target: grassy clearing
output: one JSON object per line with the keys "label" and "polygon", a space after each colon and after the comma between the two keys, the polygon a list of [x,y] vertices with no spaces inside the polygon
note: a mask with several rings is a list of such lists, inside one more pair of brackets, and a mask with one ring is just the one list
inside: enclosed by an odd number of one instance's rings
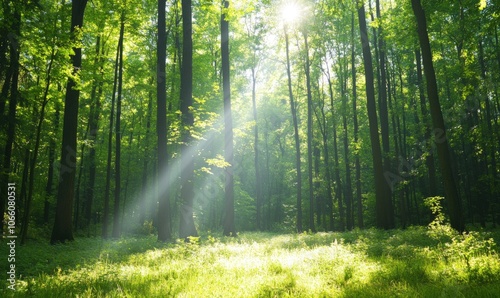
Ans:
{"label": "grassy clearing", "polygon": [[207,234],[189,243],[164,244],[156,242],[156,237],[129,238],[116,241],[82,238],[66,245],[51,246],[43,242],[18,247],[16,263],[18,275],[16,293],[6,289],[4,283],[0,293],[2,297],[285,297],[498,297],[500,290],[500,260],[496,244],[500,238],[500,231],[472,232],[467,235],[456,235],[444,225],[433,229],[416,227],[405,230],[380,231],[374,229],[344,233],[291,234],[281,235],[266,233],[243,233],[237,238],[215,238]]}

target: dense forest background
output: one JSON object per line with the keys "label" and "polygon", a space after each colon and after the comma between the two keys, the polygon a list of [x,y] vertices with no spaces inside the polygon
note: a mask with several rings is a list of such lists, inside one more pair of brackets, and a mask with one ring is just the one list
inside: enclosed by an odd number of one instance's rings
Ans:
{"label": "dense forest background", "polygon": [[243,230],[304,231],[339,231],[376,226],[385,229],[427,224],[434,219],[426,204],[436,206],[439,196],[453,227],[462,232],[466,225],[500,225],[500,126],[500,47],[499,43],[500,3],[488,0],[463,0],[459,1],[415,0],[334,1],[326,0],[284,2],[264,0],[233,1],[161,1],[137,0],[103,1],[2,0],[0,26],[0,143],[1,147],[0,206],[3,233],[7,224],[7,185],[16,183],[16,227],[23,242],[32,237],[42,237],[53,242],[72,240],[74,232],[87,236],[119,237],[123,234],[145,234],[157,232],[160,240],[196,236],[197,231],[220,231],[229,236]]}

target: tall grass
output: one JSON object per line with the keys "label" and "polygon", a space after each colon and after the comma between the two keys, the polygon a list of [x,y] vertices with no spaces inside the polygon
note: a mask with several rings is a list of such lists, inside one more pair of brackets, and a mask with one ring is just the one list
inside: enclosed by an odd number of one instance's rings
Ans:
{"label": "tall grass", "polygon": [[500,290],[500,260],[496,244],[499,239],[499,231],[458,234],[442,225],[430,229],[423,227],[412,227],[405,230],[382,231],[373,229],[339,233],[295,234],[282,235],[267,233],[241,233],[238,238],[215,238],[209,235],[194,239],[189,243],[162,244],[157,242],[155,237],[128,238],[117,241],[105,241],[94,238],[80,238],[69,244],[50,246],[44,242],[34,243],[18,248],[16,262],[18,275],[16,293],[6,289],[6,282],[0,292],[0,297],[498,297]]}

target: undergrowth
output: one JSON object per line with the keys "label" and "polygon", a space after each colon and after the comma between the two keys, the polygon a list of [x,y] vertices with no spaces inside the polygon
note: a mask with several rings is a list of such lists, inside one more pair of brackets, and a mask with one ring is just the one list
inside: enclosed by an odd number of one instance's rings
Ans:
{"label": "undergrowth", "polygon": [[[411,227],[405,230],[355,230],[343,233],[307,233],[299,234],[241,233],[238,238],[216,237],[210,234],[191,239],[189,243],[183,241],[167,244],[157,242],[155,237],[127,238],[116,241],[106,241],[96,238],[77,238],[74,242],[52,246],[44,242],[33,242],[17,248],[16,269],[17,275],[16,292],[8,290],[4,281],[0,297],[435,297],[497,297],[500,292],[500,259],[497,244],[500,237],[500,230],[476,231],[460,234],[450,228],[444,217],[436,216],[430,227]],[[428,204],[439,204],[439,198]]]}

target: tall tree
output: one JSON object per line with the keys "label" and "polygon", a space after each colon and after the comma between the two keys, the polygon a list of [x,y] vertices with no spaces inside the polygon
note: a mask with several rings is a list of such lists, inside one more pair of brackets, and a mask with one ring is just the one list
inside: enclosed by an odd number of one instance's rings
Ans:
{"label": "tall tree", "polygon": [[[21,17],[20,4],[9,1],[4,1],[3,4],[5,5],[4,12],[5,16],[10,22],[10,27],[5,35],[8,37],[9,58],[9,64],[6,71],[6,77],[2,89],[0,97],[1,102],[0,111],[0,115],[3,117],[5,105],[8,97],[9,101],[9,106],[7,120],[7,137],[4,149],[3,162],[0,177],[0,215],[4,216],[7,194],[7,186],[10,182],[9,179],[11,168],[12,149],[14,142],[16,127],[16,115],[19,96],[18,86],[19,82],[19,67],[20,45],[19,41],[21,34]],[[3,219],[0,224],[0,232],[3,231]],[[11,3],[13,5],[13,12],[9,11]],[[2,34],[5,32],[2,29]]]}
{"label": "tall tree", "polygon": [[[380,76],[378,95],[379,96],[380,126],[381,136],[382,140],[383,158],[384,173],[391,171],[390,151],[389,132],[389,117],[387,99],[387,87],[386,64],[386,50],[385,39],[382,30],[383,25],[379,24],[378,29],[378,45],[375,45],[378,49],[379,58],[378,65]],[[386,210],[385,213],[388,228],[394,228],[394,219],[391,189],[389,183],[384,184],[386,194],[385,205]],[[381,23],[380,1],[376,0],[376,15],[379,22]]]}
{"label": "tall tree", "polygon": [[[351,17],[351,67],[352,95],[353,125],[354,143],[358,145],[359,137],[359,127],[357,113],[357,89],[356,58],[356,53],[354,41],[355,29],[355,19],[354,12],[352,12]],[[359,228],[364,228],[363,215],[363,207],[361,191],[361,170],[359,153],[355,153],[355,176],[356,192],[357,214],[357,223]]]}
{"label": "tall tree", "polygon": [[[53,195],[54,165],[55,157],[56,143],[53,137],[49,140],[49,146],[48,167],[47,180],[45,190],[44,210],[44,214],[43,223],[49,223],[50,203],[49,199]],[[59,127],[60,113],[60,104],[56,102],[56,107],[55,109],[53,127],[54,131],[58,131]]]}
{"label": "tall tree", "polygon": [[438,156],[446,197],[448,204],[450,219],[450,223],[453,228],[461,232],[466,228],[462,216],[461,203],[453,174],[447,136],[443,117],[439,100],[438,89],[432,58],[432,53],[427,28],[427,23],[424,9],[421,4],[420,0],[412,0],[411,2],[413,11],[416,18],[418,34],[427,86],[427,93],[430,106],[430,110],[432,121],[434,128],[434,137],[437,149]]}
{"label": "tall tree", "polygon": [[101,42],[102,34],[99,34],[96,40],[95,58],[94,63],[96,71],[96,76],[100,77],[99,82],[93,82],[91,93],[91,112],[89,116],[89,139],[92,143],[89,150],[88,160],[89,166],[88,173],[88,180],[85,186],[84,196],[85,198],[85,215],[86,225],[89,226],[91,221],[94,198],[94,191],[96,176],[96,144],[99,125],[99,121],[101,110],[101,97],[103,90],[103,77],[104,73],[103,69],[104,43]]}
{"label": "tall tree", "polygon": [[314,206],[313,171],[313,146],[312,142],[313,136],[313,130],[312,113],[313,109],[312,96],[310,73],[309,47],[308,40],[308,34],[306,29],[302,30],[305,46],[305,73],[306,77],[307,99],[307,148],[308,170],[309,199],[309,229],[314,232],[316,231],[314,223]]}
{"label": "tall tree", "polygon": [[[158,162],[158,174],[157,172],[158,185],[161,185],[168,165],[167,138],[167,106],[166,83],[166,42],[167,38],[166,23],[166,0],[158,0],[158,24],[157,55],[157,114]],[[167,190],[159,193],[158,224],[158,240],[164,242],[171,239],[170,199],[168,195],[169,191]]]}
{"label": "tall tree", "polygon": [[228,165],[225,169],[225,199],[224,206],[225,214],[223,228],[223,235],[236,237],[236,231],[234,219],[234,173],[233,169],[234,161],[233,136],[233,129],[231,103],[230,74],[229,43],[229,23],[227,19],[227,10],[229,6],[229,1],[223,0],[223,12],[221,15],[221,44],[223,93],[224,109],[224,128],[225,134],[224,157]]}
{"label": "tall tree", "polygon": [[365,74],[367,103],[367,111],[368,115],[373,166],[375,187],[376,205],[376,225],[380,228],[387,229],[391,227],[387,219],[387,199],[390,203],[390,197],[386,192],[384,173],[378,128],[377,114],[376,109],[373,70],[372,57],[367,32],[366,17],[364,5],[363,3],[358,3],[358,14],[360,33],[363,55],[363,61],[365,70]]}
{"label": "tall tree", "polygon": [[[431,140],[431,126],[426,103],[424,91],[424,85],[422,75],[421,57],[420,50],[416,49],[415,52],[417,76],[417,81],[419,92],[419,96],[420,108],[422,115],[422,120],[425,126],[424,140]],[[429,148],[429,152],[426,158],[426,163],[428,171],[429,186],[428,197],[439,195],[437,193],[434,156],[432,148]]]}
{"label": "tall tree", "polygon": [[103,219],[102,230],[102,238],[108,238],[109,218],[109,207],[111,183],[112,165],[113,132],[114,122],[114,113],[115,107],[116,95],[118,76],[119,60],[120,56],[120,41],[119,41],[116,52],[114,70],[114,77],[111,104],[109,123],[108,135],[107,144],[108,142],[107,151],[106,180],[105,186],[104,201]]}
{"label": "tall tree", "polygon": [[194,118],[192,110],[193,106],[192,90],[193,80],[193,53],[192,30],[192,13],[191,0],[182,0],[182,29],[183,33],[182,42],[181,91],[180,90],[181,104],[181,123],[182,127],[181,134],[182,143],[181,148],[181,205],[179,231],[179,237],[187,239],[190,236],[197,236],[198,234],[194,223],[193,212],[194,190],[193,186],[194,170],[194,148],[192,142],[191,130],[194,124]]}
{"label": "tall tree", "polygon": [[79,35],[76,31],[83,27],[84,12],[88,0],[74,0],[72,3],[72,11],[70,32],[77,45],[73,49],[73,53],[71,57],[73,69],[72,74],[68,79],[66,90],[63,124],[63,134],[61,150],[61,156],[57,200],[55,219],[51,237],[51,244],[73,240],[72,210],[74,195],[74,186],[76,170],[76,149],[79,99],[80,91],[80,87],[77,81],[79,71],[81,67],[82,55],[81,49],[77,40]]}
{"label": "tall tree", "polygon": [[51,50],[50,58],[47,68],[45,76],[45,84],[43,93],[38,122],[36,129],[35,140],[35,144],[32,157],[30,161],[30,172],[28,186],[28,195],[27,199],[25,203],[25,208],[23,217],[23,221],[21,233],[21,244],[24,244],[25,240],[26,240],[28,228],[31,209],[31,204],[33,197],[34,191],[35,173],[35,169],[37,162],[40,147],[41,137],[41,133],[45,116],[45,110],[47,105],[49,101],[49,90],[52,78],[51,73],[55,57],[57,51],[55,45]]}
{"label": "tall tree", "polygon": [[285,23],[284,27],[286,54],[287,77],[288,79],[288,89],[290,105],[291,109],[292,119],[294,130],[295,149],[296,155],[296,168],[297,176],[296,174],[297,188],[297,199],[296,206],[297,210],[296,227],[297,232],[300,233],[303,231],[302,222],[302,182],[301,163],[300,144],[298,126],[296,106],[293,95],[292,87],[291,72],[289,49],[289,38],[287,25]]}
{"label": "tall tree", "polygon": [[122,97],[123,75],[123,51],[125,16],[124,7],[122,10],[120,20],[119,49],[118,83],[118,89],[116,105],[116,113],[115,136],[115,187],[114,198],[113,227],[112,234],[113,238],[119,238],[121,233],[120,220],[120,207],[121,185],[121,115]]}

